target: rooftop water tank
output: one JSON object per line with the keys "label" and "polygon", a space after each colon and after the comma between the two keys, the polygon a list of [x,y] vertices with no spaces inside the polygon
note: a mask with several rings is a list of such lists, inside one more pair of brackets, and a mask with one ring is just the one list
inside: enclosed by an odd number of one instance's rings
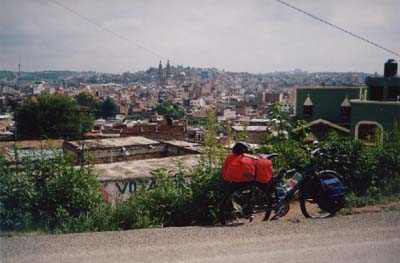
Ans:
{"label": "rooftop water tank", "polygon": [[397,62],[393,59],[389,59],[384,65],[384,77],[393,77],[397,75],[397,70],[398,66]]}

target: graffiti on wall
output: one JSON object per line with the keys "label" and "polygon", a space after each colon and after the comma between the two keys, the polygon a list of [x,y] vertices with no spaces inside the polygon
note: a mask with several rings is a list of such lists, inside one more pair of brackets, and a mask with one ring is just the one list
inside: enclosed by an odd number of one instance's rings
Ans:
{"label": "graffiti on wall", "polygon": [[155,188],[156,182],[154,178],[145,179],[137,178],[138,179],[119,180],[101,181],[101,187],[100,191],[104,196],[106,201],[114,204],[120,201],[127,200],[131,195],[145,187],[145,190],[148,191]]}
{"label": "graffiti on wall", "polygon": [[143,180],[137,179],[122,181],[115,181],[115,185],[118,190],[120,194],[129,193],[133,193],[139,190],[139,187],[146,187],[146,191],[148,191],[154,188],[156,184],[155,180],[152,177],[146,184]]}

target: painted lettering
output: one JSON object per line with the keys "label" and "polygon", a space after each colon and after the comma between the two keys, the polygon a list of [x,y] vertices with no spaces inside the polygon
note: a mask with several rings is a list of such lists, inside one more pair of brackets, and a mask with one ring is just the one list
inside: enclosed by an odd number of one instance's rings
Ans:
{"label": "painted lettering", "polygon": [[126,189],[128,185],[128,182],[127,181],[123,183],[123,187],[122,189],[118,182],[116,182],[117,189],[118,189],[120,193],[125,193]]}
{"label": "painted lettering", "polygon": [[155,188],[156,184],[156,182],[153,178],[149,180],[149,184],[148,185],[147,190],[151,190]]}
{"label": "painted lettering", "polygon": [[137,191],[137,182],[135,181],[130,181],[129,184],[129,193],[133,193]]}

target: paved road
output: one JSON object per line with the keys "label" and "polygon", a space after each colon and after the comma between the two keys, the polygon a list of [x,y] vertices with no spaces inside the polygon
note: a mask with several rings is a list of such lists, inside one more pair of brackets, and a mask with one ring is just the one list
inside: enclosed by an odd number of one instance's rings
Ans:
{"label": "paved road", "polygon": [[322,220],[311,220],[303,219],[298,223],[288,221],[283,218],[277,221],[234,227],[197,227],[154,229],[112,232],[26,237],[1,238],[1,262],[27,262],[31,263],[64,262],[211,262],[353,262],[400,262],[400,211],[373,213],[339,217]]}

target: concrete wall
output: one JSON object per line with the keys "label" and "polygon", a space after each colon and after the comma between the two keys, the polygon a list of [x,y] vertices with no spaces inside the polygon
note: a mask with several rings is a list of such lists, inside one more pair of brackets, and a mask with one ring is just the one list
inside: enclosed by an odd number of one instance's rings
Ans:
{"label": "concrete wall", "polygon": [[144,190],[149,191],[155,187],[156,183],[155,178],[131,178],[133,179],[115,180],[104,180],[100,181],[100,186],[101,192],[104,196],[107,202],[114,204],[118,204],[118,203],[128,199],[133,194],[140,190],[144,187]]}
{"label": "concrete wall", "polygon": [[156,182],[152,174],[155,169],[164,169],[167,175],[171,176],[171,180],[174,180],[173,176],[179,172],[183,171],[190,175],[190,171],[198,165],[198,161],[199,155],[181,155],[183,156],[178,156],[162,158],[141,160],[101,164],[94,165],[94,172],[100,183],[101,191],[107,198],[110,203],[114,204],[123,200],[127,200],[130,196],[144,187],[144,190],[150,190],[155,187]]}

